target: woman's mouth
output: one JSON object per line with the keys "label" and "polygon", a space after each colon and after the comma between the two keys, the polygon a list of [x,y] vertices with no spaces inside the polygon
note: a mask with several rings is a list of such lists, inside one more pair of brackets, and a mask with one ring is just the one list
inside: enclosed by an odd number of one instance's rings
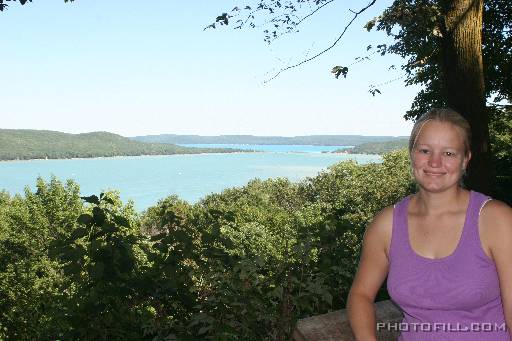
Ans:
{"label": "woman's mouth", "polygon": [[441,172],[429,171],[424,171],[425,174],[431,176],[441,176],[445,174],[445,172]]}

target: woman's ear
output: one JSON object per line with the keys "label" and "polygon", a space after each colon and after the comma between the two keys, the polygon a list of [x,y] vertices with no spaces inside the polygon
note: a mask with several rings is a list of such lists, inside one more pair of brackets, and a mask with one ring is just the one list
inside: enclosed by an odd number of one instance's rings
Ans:
{"label": "woman's ear", "polygon": [[470,160],[472,155],[470,150],[467,154],[464,158],[463,163],[463,168],[464,170],[467,169],[467,166]]}

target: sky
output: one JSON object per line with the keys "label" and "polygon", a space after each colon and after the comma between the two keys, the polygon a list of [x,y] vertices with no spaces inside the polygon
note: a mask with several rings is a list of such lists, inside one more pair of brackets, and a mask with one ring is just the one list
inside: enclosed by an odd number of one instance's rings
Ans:
{"label": "sky", "polygon": [[[331,45],[352,17],[350,10],[357,10],[365,6],[370,0],[341,0],[331,3],[301,24],[300,32],[282,36],[270,45],[264,42],[263,28],[233,30],[234,25],[204,30],[220,14],[257,1],[249,0],[153,0],[149,2],[130,0],[78,0],[65,4],[63,0],[35,0],[23,6],[10,2],[9,8],[0,14],[0,30],[1,34],[0,129],[43,129],[73,133],[107,131],[125,136],[160,134],[190,134],[207,135],[238,134],[290,136],[327,134],[408,135],[413,125],[402,118],[420,88],[403,84],[403,73],[398,66],[405,62],[397,56],[372,56],[370,61],[353,64],[356,57],[367,55],[366,46],[390,41],[383,32],[367,32],[363,27],[366,22],[381,13],[391,0],[380,1],[357,19],[334,48],[312,61],[282,73],[275,79],[268,81],[279,69],[298,62]],[[329,71],[336,65],[350,66],[347,78],[336,79]],[[368,91],[369,85],[387,83],[378,87],[383,94],[373,97]],[[397,65],[396,70],[388,70],[390,65]],[[262,17],[259,24],[269,17]]]}

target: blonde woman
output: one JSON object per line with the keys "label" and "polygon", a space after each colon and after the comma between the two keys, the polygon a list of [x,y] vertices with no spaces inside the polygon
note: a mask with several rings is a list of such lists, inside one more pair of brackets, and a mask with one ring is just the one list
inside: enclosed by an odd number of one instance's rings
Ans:
{"label": "blonde woman", "polygon": [[412,170],[419,189],[416,194],[406,197],[392,207],[387,207],[376,216],[365,232],[360,264],[349,294],[347,306],[351,326],[357,340],[366,341],[376,340],[376,323],[373,303],[378,290],[387,276],[387,286],[391,299],[403,310],[404,320],[399,326],[401,330],[399,340],[406,341],[419,340],[450,340],[511,341],[512,315],[512,209],[506,204],[474,191],[469,191],[461,187],[461,179],[471,158],[470,144],[471,132],[468,122],[458,113],[450,109],[432,109],[421,117],[415,124],[410,137],[409,148]]}

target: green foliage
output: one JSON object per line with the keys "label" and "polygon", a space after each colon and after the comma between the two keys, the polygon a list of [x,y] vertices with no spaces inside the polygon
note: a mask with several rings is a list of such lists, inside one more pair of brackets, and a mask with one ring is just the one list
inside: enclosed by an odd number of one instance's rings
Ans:
{"label": "green foliage", "polygon": [[403,149],[408,147],[408,139],[400,139],[388,141],[378,142],[370,142],[361,144],[349,149],[340,149],[332,152],[337,153],[364,154],[376,154],[381,155],[393,151]]}
{"label": "green foliage", "polygon": [[282,179],[262,181],[255,180],[240,188],[230,189],[218,194],[210,195],[194,206],[197,216],[189,221],[200,234],[201,257],[196,262],[196,282],[200,311],[192,316],[192,325],[197,326],[205,339],[285,339],[290,333],[297,318],[329,311],[332,307],[342,308],[356,267],[364,227],[380,208],[395,202],[413,189],[406,151],[386,155],[383,163],[361,166],[351,162],[339,164],[316,177],[299,184],[294,184]]}
{"label": "green foliage", "polygon": [[59,302],[67,295],[58,289],[65,280],[60,273],[60,266],[48,257],[47,252],[52,241],[69,234],[68,230],[82,211],[82,206],[78,191],[78,186],[71,181],[64,185],[53,177],[48,184],[38,178],[35,193],[26,188],[24,198],[18,196],[10,197],[4,192],[0,196],[0,339],[47,339],[51,337],[57,338],[62,324]]}
{"label": "green foliage", "polygon": [[512,188],[512,106],[494,106],[489,108],[491,120],[490,127],[490,137],[493,153],[492,153],[495,170],[495,174],[494,191],[493,196],[498,199],[503,200],[512,206],[512,194],[510,189]]}
{"label": "green foliage", "polygon": [[[78,186],[71,181],[64,185],[54,178],[47,183],[39,179],[35,193],[27,189],[25,196],[10,197],[5,191],[0,196],[0,339],[118,340],[288,340],[297,319],[342,308],[356,268],[365,227],[378,210],[395,202],[413,189],[406,151],[399,151],[384,155],[382,163],[362,165],[350,161],[337,164],[315,177],[294,184],[285,179],[253,180],[244,186],[209,195],[193,206],[173,195],[164,199],[139,216],[131,203],[123,205],[117,193],[108,193],[80,198]],[[384,287],[380,297],[387,297]]]}
{"label": "green foliage", "polygon": [[[384,52],[396,54],[407,59],[407,63],[402,66],[407,75],[405,82],[407,85],[414,84],[420,84],[423,88],[416,96],[405,118],[417,118],[431,107],[442,107],[447,105],[445,94],[448,90],[441,76],[443,26],[442,1],[422,0],[395,0],[380,16],[374,19],[366,26],[370,29],[374,26],[379,30],[385,32],[394,39],[394,44],[387,46]],[[484,4],[483,33],[483,52],[486,97],[498,103],[503,100],[511,101],[512,97],[512,84],[510,80],[512,67],[512,60],[510,52],[512,48],[512,36],[510,28],[510,24],[512,17],[512,2],[504,0],[485,0]]]}
{"label": "green foliage", "polygon": [[145,239],[141,237],[139,227],[135,224],[136,216],[132,206],[122,207],[118,196],[113,193],[101,194],[99,198],[94,196],[82,198],[92,206],[87,208],[87,212],[80,215],[71,233],[67,238],[54,241],[49,250],[51,257],[59,261],[62,266],[64,276],[70,281],[63,289],[71,294],[62,309],[66,312],[64,319],[71,328],[64,331],[64,339],[97,340],[108,340],[115,339],[134,340],[139,337],[141,320],[150,314],[149,305],[144,302],[146,292],[145,285],[141,281],[148,267],[147,260],[142,251]]}

